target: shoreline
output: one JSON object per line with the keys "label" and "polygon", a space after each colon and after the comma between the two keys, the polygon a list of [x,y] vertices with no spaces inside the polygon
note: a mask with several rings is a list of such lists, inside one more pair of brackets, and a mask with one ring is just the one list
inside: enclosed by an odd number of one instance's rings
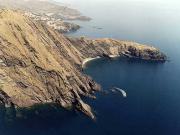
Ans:
{"label": "shoreline", "polygon": [[120,57],[120,55],[109,55],[110,58],[115,58]]}
{"label": "shoreline", "polygon": [[98,56],[93,58],[92,57],[86,58],[83,60],[82,64],[82,68],[85,68],[85,65],[89,62],[93,60],[99,59],[103,57]]}
{"label": "shoreline", "polygon": [[[93,57],[85,58],[82,63],[82,68],[85,68],[86,64],[91,61],[102,58],[104,57],[96,56],[98,57]],[[109,58],[116,58],[120,57],[120,55],[109,55]]]}
{"label": "shoreline", "polygon": [[[106,57],[101,56],[93,57],[85,58],[82,62],[82,68],[84,69],[85,68],[87,63],[97,59],[104,58],[114,59],[117,58],[121,57],[123,55],[109,55]],[[148,59],[140,58],[140,59],[145,60],[158,61],[162,62],[160,61],[167,61],[165,60],[160,60],[152,59]],[[132,57],[124,55],[126,57],[130,58],[139,59],[138,57]]]}

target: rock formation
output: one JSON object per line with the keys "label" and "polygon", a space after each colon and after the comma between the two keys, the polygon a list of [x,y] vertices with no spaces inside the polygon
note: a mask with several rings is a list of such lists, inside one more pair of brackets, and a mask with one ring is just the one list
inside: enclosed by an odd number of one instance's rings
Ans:
{"label": "rock formation", "polygon": [[114,39],[101,39],[93,40],[82,38],[68,38],[51,28],[39,22],[34,21],[18,11],[6,10],[1,10],[0,13],[0,103],[8,107],[29,107],[35,104],[56,103],[64,107],[71,107],[75,106],[84,113],[94,119],[94,116],[90,107],[90,106],[85,103],[81,99],[82,96],[93,97],[94,91],[100,90],[100,86],[89,77],[81,72],[82,69],[81,64],[85,58],[98,56],[123,55],[144,59],[148,59],[163,61],[166,59],[165,55],[155,48],[131,42],[112,40]]}
{"label": "rock formation", "polygon": [[84,57],[85,58],[91,57],[93,58],[98,56],[103,57],[108,57],[125,56],[130,58],[134,58],[147,60],[162,61],[162,62],[166,61],[167,58],[166,58],[165,54],[161,53],[158,49],[152,46],[143,45],[138,43],[127,41],[123,41],[107,38],[101,39],[97,39],[93,40],[82,37],[80,38],[68,38],[71,43],[72,43],[74,47],[80,51]]}

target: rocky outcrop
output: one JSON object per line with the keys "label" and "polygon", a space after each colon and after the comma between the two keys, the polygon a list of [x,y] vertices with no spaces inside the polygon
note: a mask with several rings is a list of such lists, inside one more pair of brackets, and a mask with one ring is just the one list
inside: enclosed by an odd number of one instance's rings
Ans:
{"label": "rocky outcrop", "polygon": [[54,28],[54,29],[59,31],[61,33],[67,33],[74,32],[80,29],[80,26],[76,24],[62,21],[63,22],[55,22],[55,24],[54,25],[50,25],[50,27]]}
{"label": "rocky outcrop", "polygon": [[82,37],[80,38],[68,38],[69,40],[76,48],[78,50],[83,54],[84,58],[85,59],[91,57],[91,58],[100,57],[107,57],[109,58],[119,56],[125,56],[130,58],[134,58],[147,60],[151,60],[165,62],[167,59],[166,55],[161,52],[156,48],[151,46],[143,45],[138,43],[127,41],[123,41],[107,38],[101,39],[97,39],[93,40]]}
{"label": "rocky outcrop", "polygon": [[165,56],[158,50],[153,47],[146,46],[131,42],[121,41],[110,39],[101,39],[93,40],[82,38],[68,38],[51,28],[39,22],[34,21],[18,11],[6,10],[1,10],[0,13],[0,103],[8,107],[11,106],[16,107],[29,107],[35,104],[56,103],[64,107],[75,107],[83,112],[92,118],[96,118],[95,117],[90,106],[83,102],[81,98],[83,96],[94,98],[94,91],[100,90],[100,86],[89,77],[81,72],[82,70],[81,64],[85,58],[100,56],[123,55],[145,59],[160,60],[165,60]]}
{"label": "rocky outcrop", "polygon": [[80,98],[78,101],[77,99],[77,102],[76,107],[80,110],[85,114],[90,117],[90,118],[95,119],[95,117],[93,113],[92,112],[94,111],[92,111],[90,106],[89,105],[84,103]]}
{"label": "rocky outcrop", "polygon": [[10,98],[4,91],[0,90],[0,104],[4,104],[6,108],[7,107],[13,107],[13,104]]}

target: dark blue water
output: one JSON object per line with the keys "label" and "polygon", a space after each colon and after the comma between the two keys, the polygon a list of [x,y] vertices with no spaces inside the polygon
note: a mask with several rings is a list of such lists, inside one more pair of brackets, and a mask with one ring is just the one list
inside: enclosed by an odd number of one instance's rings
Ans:
{"label": "dark blue water", "polygon": [[[94,38],[98,37],[110,37],[120,39],[130,40],[142,43],[154,45],[166,53],[171,61],[163,64],[159,63],[136,60],[131,60],[122,58],[118,58],[114,60],[101,59],[88,63],[85,73],[91,75],[98,83],[102,85],[103,92],[97,93],[97,100],[85,99],[93,108],[97,118],[94,122],[79,112],[71,110],[67,111],[55,105],[47,105],[37,106],[31,109],[20,110],[16,115],[13,109],[5,111],[3,108],[0,108],[0,135],[72,135],[76,134],[83,135],[154,135],[180,135],[180,78],[180,37],[179,39],[180,31],[180,2],[176,0],[109,0],[66,0],[66,2],[72,2],[74,6],[78,7],[84,14],[93,18],[92,22],[78,22],[82,27],[78,32],[69,34],[72,36],[79,36],[83,35]],[[119,93],[110,92],[110,89],[115,86],[127,91],[127,98],[125,98]]]}
{"label": "dark blue water", "polygon": [[172,67],[173,63],[157,64],[159,63],[123,59],[118,59],[114,61],[98,60],[91,63],[85,71],[98,81],[103,86],[104,90],[108,90],[115,86],[121,88],[127,92],[127,98],[123,98],[121,94],[109,94],[105,96],[98,96],[98,100],[93,104],[98,111],[100,124],[104,127],[105,133],[114,134],[120,134],[129,135],[134,134],[141,135],[145,134],[150,135],[158,134],[167,135],[178,135],[180,131],[180,89],[179,78],[180,72]]}

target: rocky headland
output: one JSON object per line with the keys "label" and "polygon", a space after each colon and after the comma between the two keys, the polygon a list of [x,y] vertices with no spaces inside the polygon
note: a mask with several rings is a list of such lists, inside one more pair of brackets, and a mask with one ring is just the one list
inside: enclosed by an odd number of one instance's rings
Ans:
{"label": "rocky headland", "polygon": [[73,38],[67,37],[61,34],[56,30],[38,21],[36,21],[28,17],[19,11],[9,10],[1,10],[0,13],[0,103],[7,107],[19,108],[26,107],[30,107],[36,104],[55,103],[65,108],[69,107],[76,108],[84,113],[94,119],[95,117],[90,106],[84,102],[81,98],[85,96],[86,97],[95,98],[93,94],[96,91],[100,90],[100,86],[89,77],[82,72],[82,65],[85,59],[99,57],[106,57],[108,58],[123,55],[132,58],[136,58],[148,60],[162,61],[162,62],[166,61],[166,56],[157,49],[153,47],[132,42],[115,40],[110,38],[92,40],[83,37],[79,38]]}
{"label": "rocky headland", "polygon": [[106,57],[107,58],[111,58],[124,56],[130,58],[148,60],[160,62],[165,62],[167,59],[166,55],[161,52],[156,48],[152,46],[145,45],[133,42],[128,41],[124,41],[107,38],[101,39],[89,39],[84,37],[76,38],[72,38],[68,37],[69,41],[83,54],[84,62],[81,64],[83,65],[90,60],[92,60],[98,58]]}

